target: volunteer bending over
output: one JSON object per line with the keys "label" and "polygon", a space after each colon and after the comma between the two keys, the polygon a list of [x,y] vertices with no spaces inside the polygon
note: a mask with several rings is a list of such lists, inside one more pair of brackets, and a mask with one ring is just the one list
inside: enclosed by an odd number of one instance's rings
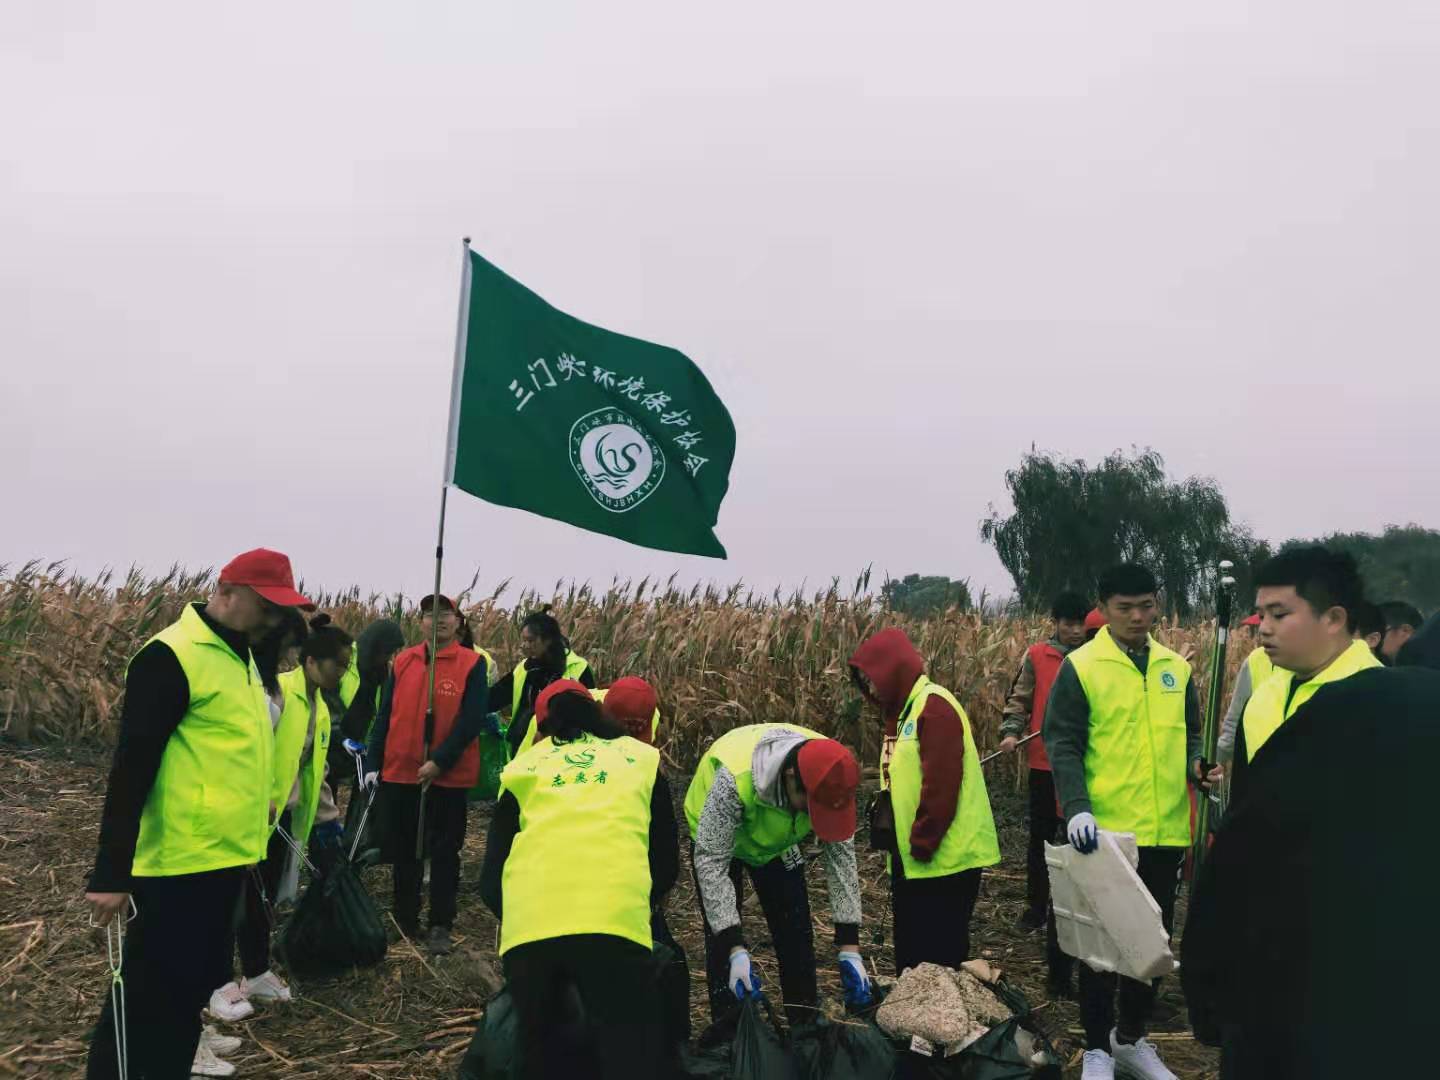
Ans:
{"label": "volunteer bending over", "polygon": [[813,934],[801,843],[813,832],[820,839],[830,896],[837,957],[847,1005],[868,1004],[870,985],[858,948],[861,904],[854,840],[859,770],[853,755],[837,742],[795,724],[764,724],[738,728],[721,737],[705,752],[686,796],[685,810],[692,838],[692,863],[703,906],[707,975],[712,1018],[718,1022],[735,1014],[740,999],[759,993],[761,986],[741,929],[742,870],[747,873],[760,901],[776,949],[782,992],[792,1023],[814,1018],[818,997]]}
{"label": "volunteer bending over", "polygon": [[537,712],[546,720],[546,737],[529,754],[510,763],[501,775],[501,793],[489,832],[481,878],[481,897],[501,921],[500,951],[519,1026],[521,1077],[551,1076],[562,1051],[555,1037],[568,988],[575,988],[597,1046],[598,1061],[586,1061],[587,1075],[630,1079],[660,1074],[659,1004],[652,964],[651,908],[678,875],[678,849],[670,790],[659,770],[659,752],[623,734],[578,683],[563,681],[550,686],[536,701]]}

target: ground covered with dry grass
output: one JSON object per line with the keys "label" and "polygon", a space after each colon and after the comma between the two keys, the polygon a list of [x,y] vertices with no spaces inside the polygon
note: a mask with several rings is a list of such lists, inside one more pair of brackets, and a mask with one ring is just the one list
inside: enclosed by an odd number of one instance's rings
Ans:
{"label": "ground covered with dry grass", "polygon": [[[93,858],[105,782],[106,758],[95,752],[26,749],[0,742],[0,1076],[83,1076],[87,1035],[108,990],[103,937],[88,927],[82,889]],[[297,983],[294,1003],[264,1010],[230,1030],[246,1039],[243,1050],[231,1056],[243,1076],[327,1078],[453,1077],[486,1000],[497,986],[496,925],[474,892],[487,822],[482,807],[472,807],[454,955],[433,961],[399,939],[393,923],[391,951],[382,966],[341,978]],[[1025,933],[1015,927],[1023,904],[1023,802],[1015,793],[1012,771],[990,778],[1005,861],[987,875],[973,924],[975,951],[996,963],[1039,1009],[1038,1017],[1072,1062],[1065,1075],[1078,1076],[1079,1020],[1072,1002],[1045,1002],[1044,933]],[[1215,1055],[1190,1039],[1177,978],[1165,981],[1153,1035],[1170,1067],[1185,1080],[1216,1077]],[[670,925],[691,959],[691,1005],[697,1033],[706,1024],[699,909],[687,868],[668,906]],[[862,951],[877,970],[890,974],[889,904],[880,857],[868,854],[862,863],[866,921]],[[762,920],[751,896],[745,918],[767,982],[776,985]],[[366,883],[388,912],[389,874],[382,868],[367,872]],[[821,994],[836,1002],[839,980],[821,949]],[[811,887],[817,921],[827,919],[823,874],[817,865]],[[828,925],[817,924],[817,942],[828,942]]]}

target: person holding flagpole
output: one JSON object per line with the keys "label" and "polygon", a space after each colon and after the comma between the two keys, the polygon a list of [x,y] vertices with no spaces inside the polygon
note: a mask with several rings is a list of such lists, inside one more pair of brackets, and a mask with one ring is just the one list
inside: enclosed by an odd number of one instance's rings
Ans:
{"label": "person holding flagpole", "polygon": [[459,615],[452,599],[434,594],[420,601],[424,641],[396,655],[365,756],[373,771],[366,776],[366,786],[381,785],[378,802],[384,823],[384,858],[394,864],[394,917],[406,936],[418,939],[424,859],[431,860],[428,948],[435,955],[449,954],[458,900],[461,849],[466,831],[467,792],[479,777],[480,759],[477,740],[482,731],[498,730],[488,708],[489,690],[484,659],[459,643]]}

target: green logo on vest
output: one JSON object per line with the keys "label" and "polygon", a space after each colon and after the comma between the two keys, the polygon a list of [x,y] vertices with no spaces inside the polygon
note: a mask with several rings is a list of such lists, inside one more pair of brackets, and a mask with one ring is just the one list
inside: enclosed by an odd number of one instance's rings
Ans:
{"label": "green logo on vest", "polygon": [[902,737],[908,737],[914,734],[915,728],[916,726],[914,721],[908,721],[905,725],[901,733]]}
{"label": "green logo on vest", "polygon": [[1176,688],[1177,684],[1177,680],[1172,672],[1166,671],[1161,674],[1161,682],[1163,687],[1168,690],[1172,690]]}
{"label": "green logo on vest", "polygon": [[579,754],[573,755],[568,753],[564,755],[564,761],[573,768],[577,768],[582,770],[590,768],[594,763],[596,755],[594,749],[589,749]]}
{"label": "green logo on vest", "polygon": [[664,479],[666,463],[663,450],[644,428],[624,412],[613,408],[605,408],[588,413],[577,420],[572,427],[568,442],[571,461],[578,477],[598,504],[608,511],[621,514],[637,506],[656,490]]}

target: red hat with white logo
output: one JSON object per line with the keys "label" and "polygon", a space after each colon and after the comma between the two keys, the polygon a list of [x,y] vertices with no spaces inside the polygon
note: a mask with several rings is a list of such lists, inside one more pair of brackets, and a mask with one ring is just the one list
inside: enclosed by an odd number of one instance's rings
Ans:
{"label": "red hat with white logo", "polygon": [[808,797],[808,813],[815,833],[822,842],[842,842],[854,836],[856,829],[856,792],[859,781],[859,770],[854,756],[842,744],[830,739],[811,739],[804,743],[797,756],[799,772]]}
{"label": "red hat with white logo", "polygon": [[264,599],[276,605],[313,610],[316,605],[296,590],[291,563],[286,555],[272,550],[260,548],[238,555],[221,569],[219,583],[248,586]]}

